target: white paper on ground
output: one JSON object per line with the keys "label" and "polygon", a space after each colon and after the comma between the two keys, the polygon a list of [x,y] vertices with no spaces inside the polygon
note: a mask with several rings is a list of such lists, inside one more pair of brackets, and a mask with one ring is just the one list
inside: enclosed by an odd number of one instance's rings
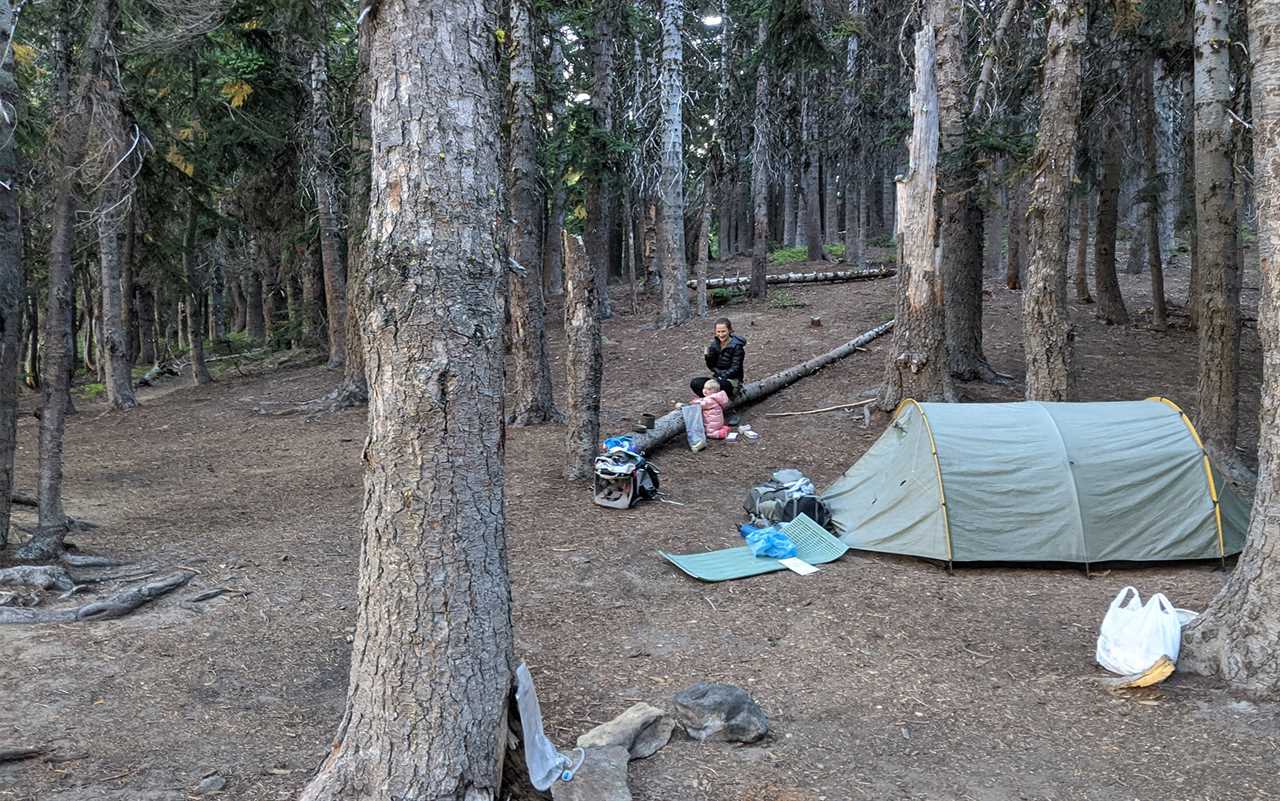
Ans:
{"label": "white paper on ground", "polygon": [[779,563],[796,573],[802,575],[808,575],[819,571],[818,568],[796,557],[780,559]]}

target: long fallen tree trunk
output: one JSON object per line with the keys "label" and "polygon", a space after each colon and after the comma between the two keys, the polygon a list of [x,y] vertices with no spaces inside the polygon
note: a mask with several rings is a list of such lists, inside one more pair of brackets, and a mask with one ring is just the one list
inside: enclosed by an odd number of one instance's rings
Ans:
{"label": "long fallen tree trunk", "polygon": [[[807,273],[792,272],[766,275],[766,284],[816,283],[823,282],[842,282],[893,277],[897,271],[890,266],[870,269],[835,271],[822,271]],[[710,289],[743,286],[750,286],[750,276],[723,276],[706,279],[706,287]],[[692,280],[687,283],[691,287],[696,287],[696,281]]]}
{"label": "long fallen tree trunk", "polygon": [[[832,350],[768,377],[745,385],[740,395],[728,408],[732,409],[751,404],[849,355],[892,329],[895,320],[889,320]],[[675,410],[658,419],[651,430],[642,434],[631,435],[636,448],[643,454],[685,431],[681,411]]]}

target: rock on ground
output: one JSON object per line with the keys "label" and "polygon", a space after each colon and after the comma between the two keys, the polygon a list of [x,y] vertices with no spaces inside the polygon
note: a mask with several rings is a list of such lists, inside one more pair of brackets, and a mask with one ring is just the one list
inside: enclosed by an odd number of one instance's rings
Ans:
{"label": "rock on ground", "polygon": [[614,719],[598,726],[577,738],[577,746],[583,748],[597,748],[616,746],[628,749],[631,759],[645,758],[655,753],[669,742],[676,721],[662,710],[649,704],[641,702],[631,707]]}
{"label": "rock on ground", "polygon": [[715,739],[734,742],[753,743],[764,737],[768,731],[767,715],[742,688],[726,684],[700,682],[674,695],[677,720],[693,738],[699,740]]}
{"label": "rock on ground", "polygon": [[632,796],[628,787],[627,768],[631,756],[626,748],[618,746],[586,749],[584,762],[570,783],[557,781],[551,786],[552,801],[632,801]]}

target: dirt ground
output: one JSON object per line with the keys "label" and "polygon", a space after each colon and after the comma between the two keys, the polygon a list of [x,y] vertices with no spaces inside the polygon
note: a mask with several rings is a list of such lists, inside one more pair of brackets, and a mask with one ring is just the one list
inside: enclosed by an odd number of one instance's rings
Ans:
{"label": "dirt ground", "polygon": [[[637,801],[841,801],[853,799],[1187,801],[1279,798],[1280,705],[1239,700],[1214,683],[1179,675],[1148,697],[1121,700],[1101,690],[1092,657],[1098,622],[1112,596],[1127,584],[1168,594],[1179,606],[1202,609],[1225,578],[1214,563],[1109,570],[1088,578],[1078,569],[1015,567],[958,568],[953,575],[926,561],[853,552],[809,578],[783,572],[719,585],[694,582],[655,555],[658,549],[691,552],[737,544],[742,495],[777,467],[796,466],[823,486],[858,458],[887,422],[881,414],[864,430],[860,413],[766,419],[765,414],[852,401],[879,381],[888,339],[744,412],[763,437],[756,443],[719,443],[699,455],[671,446],[656,454],[672,504],[647,503],[628,513],[597,508],[584,488],[560,480],[562,428],[513,429],[508,433],[509,538],[518,654],[533,670],[551,738],[563,745],[639,700],[669,706],[671,694],[698,680],[725,681],[747,688],[770,715],[771,738],[749,748],[676,739],[652,758],[631,763],[630,780]],[[227,782],[222,798],[294,799],[327,748],[343,706],[354,614],[364,410],[318,419],[256,415],[258,402],[317,398],[336,378],[320,366],[224,380],[199,389],[174,381],[125,415],[83,402],[67,436],[67,510],[102,527],[76,540],[86,550],[200,571],[190,586],[119,622],[0,629],[0,743],[45,745],[47,757],[0,766],[0,799],[55,801],[178,801],[192,797],[203,775],[217,771]],[[894,280],[787,288],[768,302],[732,304],[724,310],[748,340],[748,374],[759,377],[841,343],[893,315]],[[621,433],[640,412],[661,413],[683,397],[709,335],[709,321],[655,332],[652,306],[633,317],[622,292],[607,326],[604,429]],[[1170,396],[1194,414],[1196,346],[1191,333],[1103,326],[1086,307],[1073,307],[1084,400]],[[987,353],[998,370],[1021,375],[1020,296],[992,278],[986,314]],[[1249,448],[1256,442],[1259,343],[1251,321],[1245,335],[1242,435]],[[21,420],[20,479],[26,489],[34,481],[36,420]],[[1022,385],[961,387],[968,400],[1019,400]],[[1149,306],[1146,275],[1122,279],[1131,311]],[[1185,298],[1185,268],[1170,271],[1171,298]],[[233,591],[202,603],[189,599],[212,586]],[[1246,279],[1245,306],[1256,307],[1258,280]],[[563,340],[553,333],[557,379],[563,368]]]}

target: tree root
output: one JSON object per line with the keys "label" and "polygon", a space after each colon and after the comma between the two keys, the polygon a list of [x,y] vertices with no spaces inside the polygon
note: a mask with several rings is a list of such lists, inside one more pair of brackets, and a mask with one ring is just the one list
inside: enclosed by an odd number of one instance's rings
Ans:
{"label": "tree root", "polygon": [[43,610],[23,608],[0,608],[0,624],[26,624],[90,622],[120,618],[147,603],[187,584],[196,575],[188,571],[178,571],[164,576],[135,588],[113,594],[102,600],[89,603],[77,608],[61,610]]}
{"label": "tree root", "polygon": [[59,557],[63,563],[73,567],[89,568],[118,567],[133,564],[128,562],[124,562],[106,557],[72,553],[65,550]]}
{"label": "tree root", "polygon": [[0,746],[0,764],[31,759],[42,756],[46,753],[46,749],[39,747],[9,746]]}
{"label": "tree root", "polygon": [[56,566],[22,565],[0,569],[0,585],[13,586],[22,586],[45,590],[54,589],[65,592],[74,589],[77,583],[72,578],[63,568]]}
{"label": "tree root", "polygon": [[367,391],[363,391],[349,382],[344,382],[324,397],[302,402],[262,402],[255,408],[256,414],[270,416],[291,416],[301,414],[307,415],[307,422],[311,422],[320,417],[365,405],[368,401]]}

